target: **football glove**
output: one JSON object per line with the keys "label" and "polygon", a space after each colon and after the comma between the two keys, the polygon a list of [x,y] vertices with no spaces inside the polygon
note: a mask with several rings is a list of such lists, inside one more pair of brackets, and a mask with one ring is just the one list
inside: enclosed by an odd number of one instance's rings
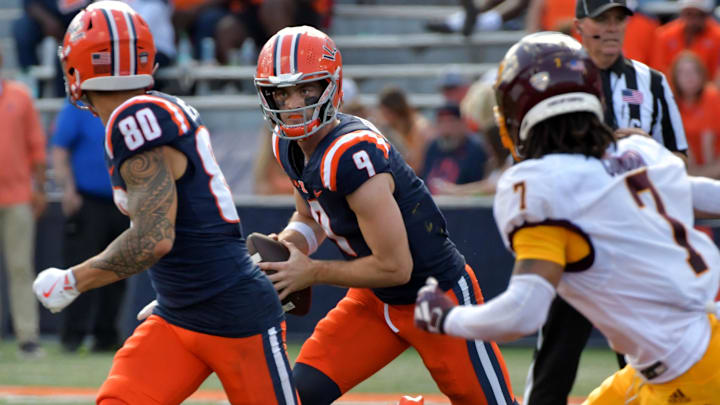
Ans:
{"label": "football glove", "polygon": [[80,294],[76,287],[76,280],[71,270],[65,270],[52,267],[39,273],[33,283],[33,291],[42,305],[53,313],[59,312],[75,300]]}
{"label": "football glove", "polygon": [[153,312],[156,306],[158,305],[157,300],[153,300],[139,311],[136,316],[136,317],[138,321],[142,321],[150,316]]}
{"label": "football glove", "polygon": [[444,334],[444,329],[443,323],[448,314],[455,305],[445,294],[439,287],[437,280],[433,277],[427,277],[426,285],[419,290],[415,306],[414,323],[417,328],[430,332]]}

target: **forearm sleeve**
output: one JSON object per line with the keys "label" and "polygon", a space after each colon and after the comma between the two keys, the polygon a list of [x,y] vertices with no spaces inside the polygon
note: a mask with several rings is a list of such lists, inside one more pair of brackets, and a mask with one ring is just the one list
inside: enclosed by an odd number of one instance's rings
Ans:
{"label": "forearm sleeve", "polygon": [[468,339],[488,341],[510,341],[532,333],[539,329],[545,321],[551,303],[555,295],[555,289],[546,279],[536,274],[523,274],[512,276],[507,290],[497,297],[482,305],[472,306],[458,306],[450,311],[445,321],[444,330],[448,334]]}
{"label": "forearm sleeve", "polygon": [[710,178],[695,176],[689,176],[691,184],[693,208],[700,211],[711,214],[716,214],[720,215],[720,181]]}

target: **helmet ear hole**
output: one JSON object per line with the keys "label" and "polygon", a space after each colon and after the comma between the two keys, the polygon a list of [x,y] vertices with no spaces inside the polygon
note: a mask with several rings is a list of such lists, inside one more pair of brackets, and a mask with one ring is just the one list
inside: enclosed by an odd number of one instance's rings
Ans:
{"label": "helmet ear hole", "polygon": [[93,26],[93,22],[92,19],[90,19],[88,25],[87,30],[91,30]]}
{"label": "helmet ear hole", "polygon": [[68,70],[68,74],[71,76],[74,76],[75,72],[75,68],[74,67],[70,67]]}

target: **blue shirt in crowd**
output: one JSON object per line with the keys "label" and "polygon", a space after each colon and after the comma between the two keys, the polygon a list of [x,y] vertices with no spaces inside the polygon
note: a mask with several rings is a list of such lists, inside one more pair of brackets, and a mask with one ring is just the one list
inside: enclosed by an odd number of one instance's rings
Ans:
{"label": "blue shirt in crowd", "polygon": [[74,178],[78,192],[112,199],[112,190],[104,156],[104,147],[105,129],[100,119],[87,110],[82,110],[74,106],[70,102],[66,101],[56,120],[54,133],[51,139],[51,144],[68,150]]}
{"label": "blue shirt in crowd", "polygon": [[484,176],[484,169],[488,158],[481,140],[477,135],[469,134],[462,144],[448,150],[444,149],[441,145],[441,140],[435,138],[430,144],[426,152],[424,164],[420,177],[425,181],[429,188],[433,191],[432,182],[435,179],[441,179],[447,182],[457,184],[463,184],[481,180]]}

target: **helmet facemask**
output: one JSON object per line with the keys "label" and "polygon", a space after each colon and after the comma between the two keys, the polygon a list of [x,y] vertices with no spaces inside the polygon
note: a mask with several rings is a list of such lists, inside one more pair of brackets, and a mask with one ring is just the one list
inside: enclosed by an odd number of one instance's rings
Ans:
{"label": "helmet facemask", "polygon": [[[278,77],[272,76],[268,78],[256,79],[255,83],[261,100],[261,106],[265,119],[266,124],[273,130],[277,129],[276,134],[283,138],[297,140],[310,137],[335,119],[339,108],[339,99],[338,72],[332,73],[325,71],[302,75],[282,75],[291,77]],[[291,109],[279,109],[272,95],[276,89],[301,85],[310,82],[319,82],[324,85],[320,97],[315,100],[308,99],[305,106]],[[282,118],[282,114],[286,115],[296,113],[302,115],[303,122],[295,124],[286,123]]]}

